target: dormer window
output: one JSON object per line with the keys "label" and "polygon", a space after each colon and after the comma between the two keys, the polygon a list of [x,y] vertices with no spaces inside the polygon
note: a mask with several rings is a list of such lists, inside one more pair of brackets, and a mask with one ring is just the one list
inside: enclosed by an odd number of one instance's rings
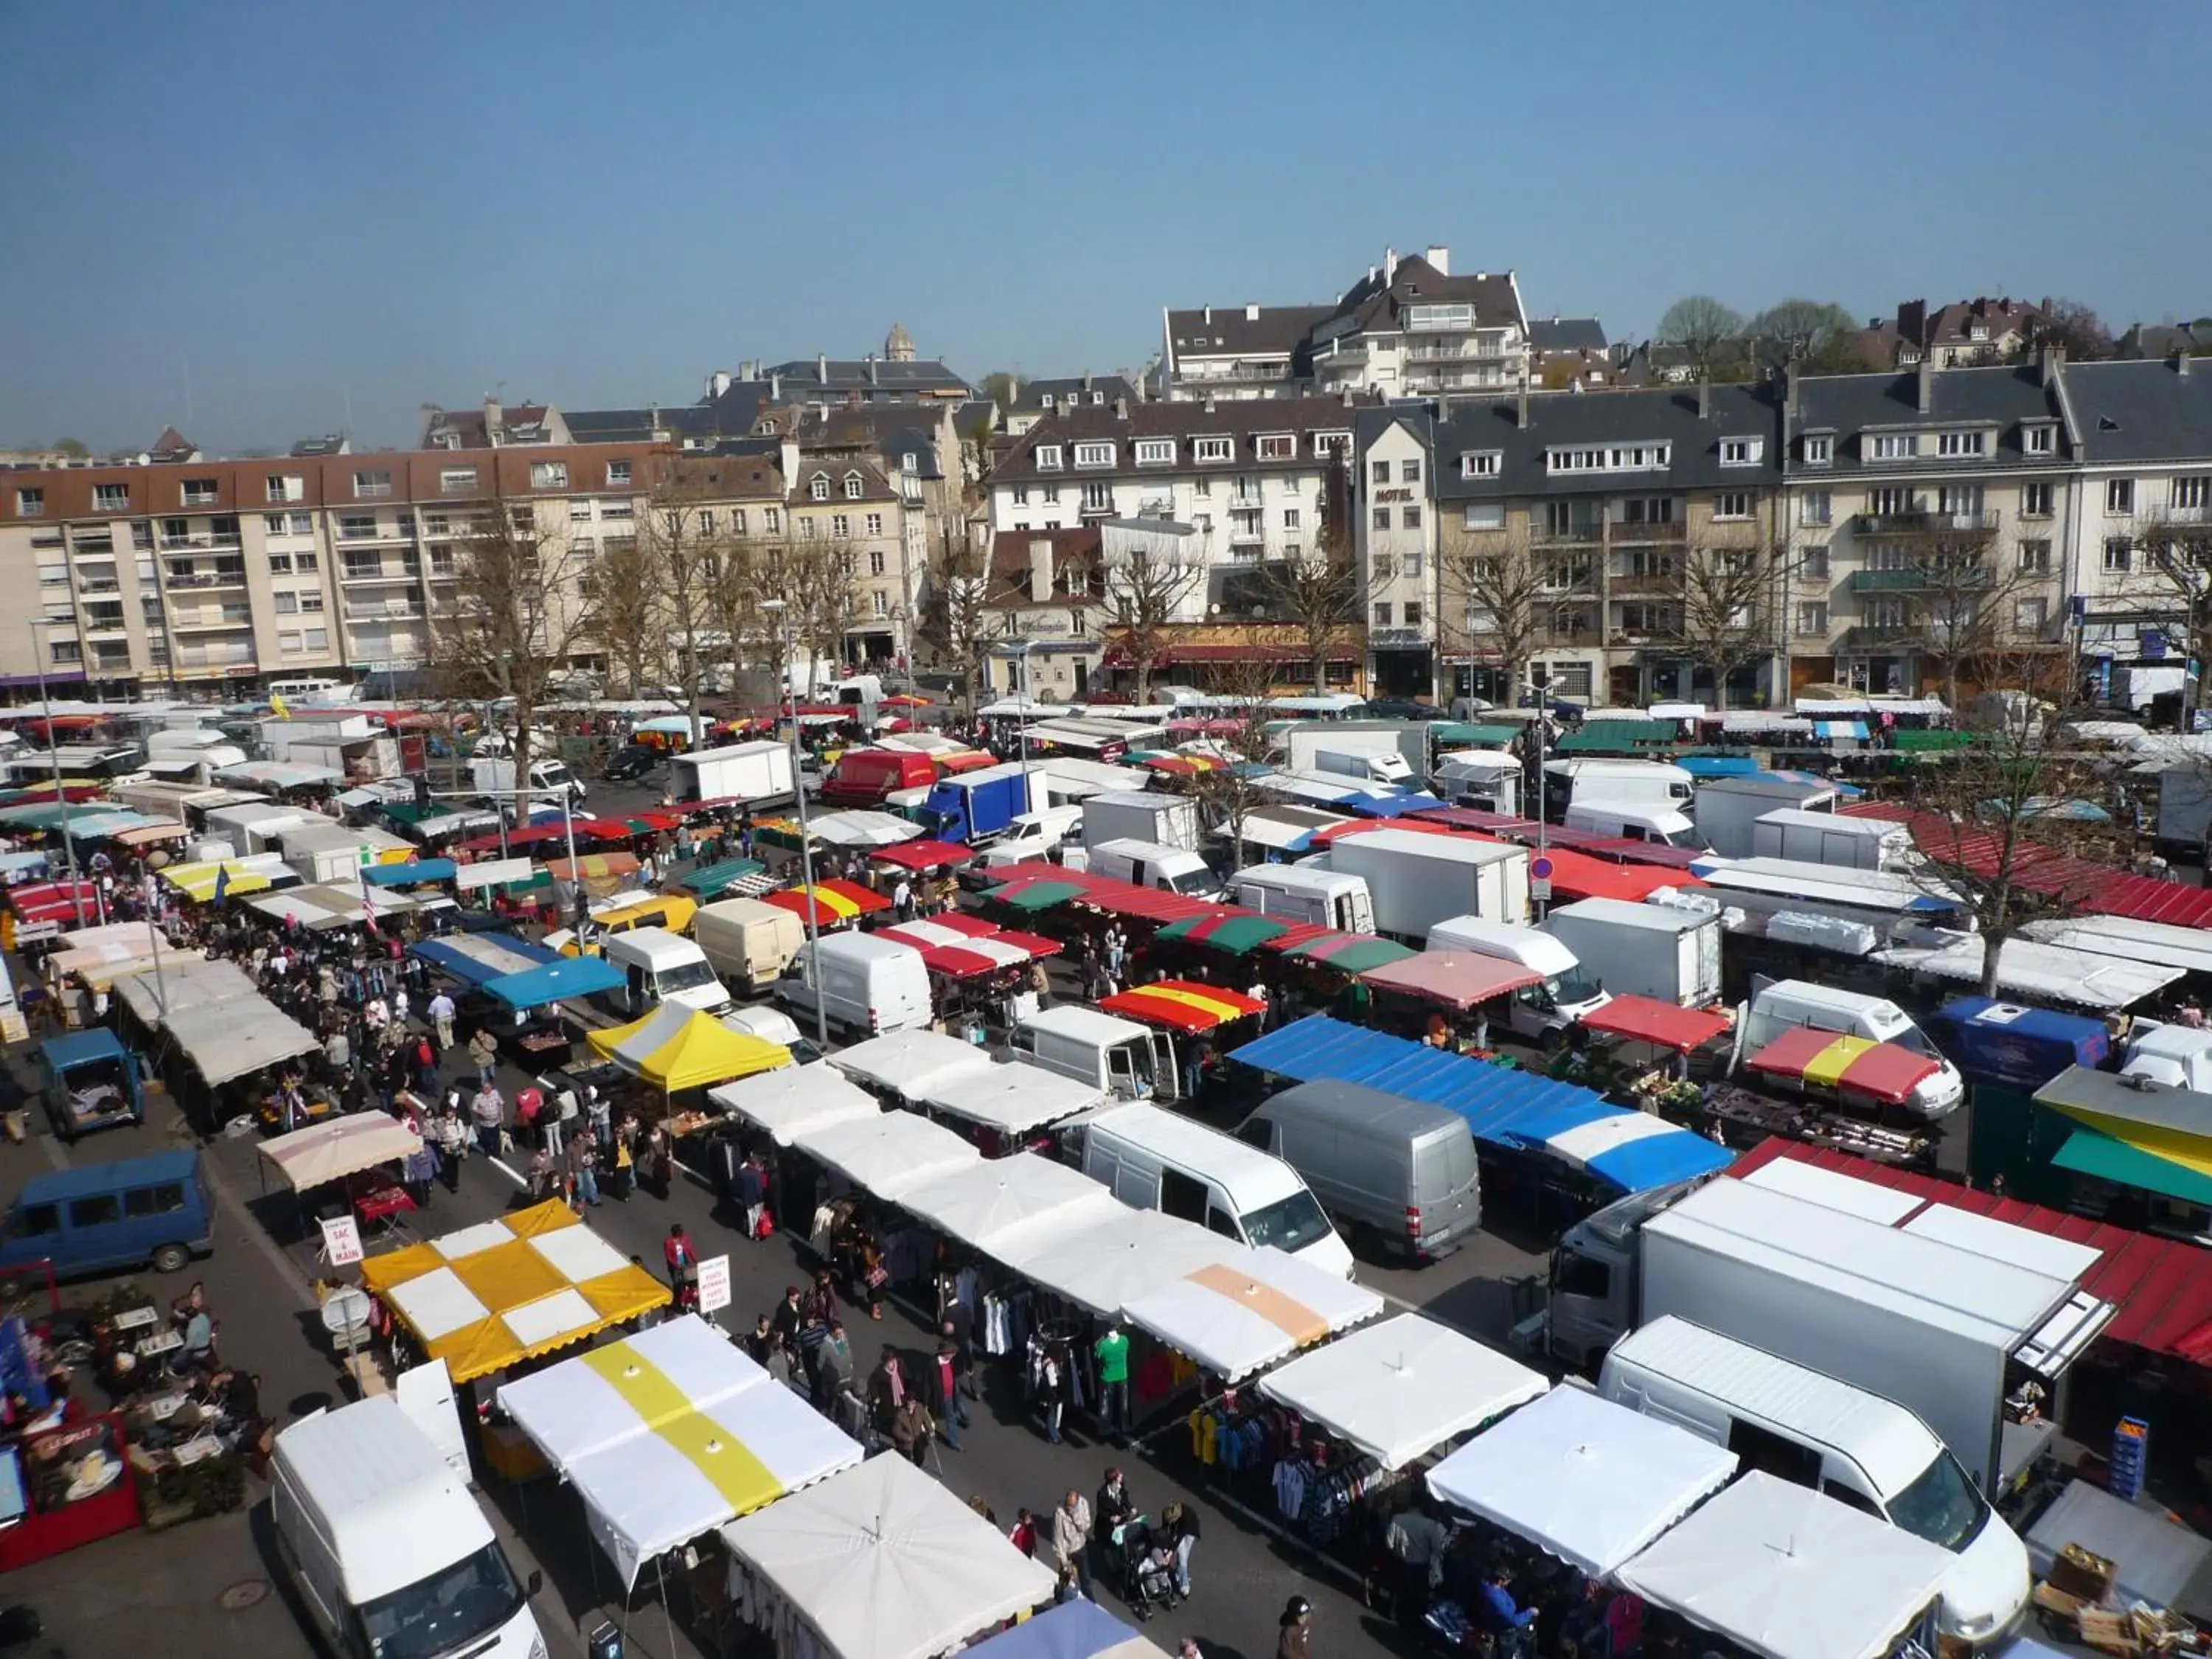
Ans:
{"label": "dormer window", "polygon": [[1297,454],[1297,441],[1294,434],[1262,434],[1255,439],[1255,455],[1261,460],[1293,460]]}
{"label": "dormer window", "polygon": [[1040,446],[1035,453],[1035,463],[1039,470],[1054,471],[1062,469],[1064,452],[1062,447],[1057,445]]}
{"label": "dormer window", "polygon": [[1194,440],[1194,459],[1200,463],[1227,463],[1233,459],[1233,443],[1228,437],[1204,436]]}
{"label": "dormer window", "polygon": [[1347,431],[1317,431],[1312,435],[1313,450],[1316,456],[1326,458],[1350,453],[1352,435]]}
{"label": "dormer window", "polygon": [[1176,458],[1176,445],[1173,440],[1139,440],[1135,446],[1135,460],[1139,465],[1171,465]]}
{"label": "dormer window", "polygon": [[810,482],[810,498],[817,502],[826,501],[830,499],[830,483],[825,475],[817,474]]}
{"label": "dormer window", "polygon": [[1870,435],[1871,458],[1877,460],[1910,459],[1917,457],[1918,451],[1918,434],[1879,434]]}
{"label": "dormer window", "polygon": [[1100,390],[1093,390],[1090,395],[1090,401],[1093,406],[1103,406],[1105,401],[1104,392]]}
{"label": "dormer window", "polygon": [[1987,325],[1976,324],[1969,327],[1968,335],[1970,340],[1979,343],[1988,341],[1990,335]]}
{"label": "dormer window", "polygon": [[859,500],[862,498],[864,489],[864,481],[861,475],[855,471],[847,473],[844,481],[844,495],[847,500]]}
{"label": "dormer window", "polygon": [[1832,464],[1832,437],[1826,434],[1807,436],[1802,441],[1802,458],[1806,465],[1826,466]]}
{"label": "dormer window", "polygon": [[1055,394],[1046,392],[1041,395],[1040,403],[1042,408],[1048,411],[1054,410],[1056,402]]}
{"label": "dormer window", "polygon": [[1981,431],[1948,432],[1938,434],[1938,455],[1946,458],[1978,457],[1985,454],[1987,447],[1987,434]]}
{"label": "dormer window", "polygon": [[1461,457],[1461,477],[1468,479],[1498,477],[1502,471],[1502,452],[1464,452]]}
{"label": "dormer window", "polygon": [[2049,455],[2055,453],[2055,428],[2049,424],[2032,424],[2022,428],[2023,448],[2026,453],[2036,455]]}
{"label": "dormer window", "polygon": [[1760,459],[1763,451],[1763,441],[1756,438],[1735,437],[1722,439],[1720,447],[1720,463],[1724,465],[1753,465]]}
{"label": "dormer window", "polygon": [[1115,447],[1114,443],[1094,441],[1075,445],[1074,463],[1078,468],[1112,466],[1115,459]]}

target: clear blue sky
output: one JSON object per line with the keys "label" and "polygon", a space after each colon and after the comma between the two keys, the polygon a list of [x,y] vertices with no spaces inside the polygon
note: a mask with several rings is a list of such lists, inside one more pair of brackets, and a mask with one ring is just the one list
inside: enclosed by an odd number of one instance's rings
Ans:
{"label": "clear blue sky", "polygon": [[2199,179],[2212,144],[2201,76],[2212,50],[2212,5],[2173,3],[1575,4],[1012,3],[1001,5],[290,4],[122,5],[17,7],[0,74],[8,232],[0,266],[0,444],[78,436],[99,447],[145,445],[170,420],[213,450],[277,444],[347,423],[364,444],[412,441],[420,403],[467,404],[493,387],[573,407],[691,399],[716,366],[878,349],[893,319],[971,379],[1003,367],[1037,374],[1140,366],[1156,345],[1163,303],[1322,301],[1395,245],[1449,244],[1457,270],[1516,268],[1531,313],[1597,314],[1614,336],[1642,337],[1674,296],[1707,290],[1746,310],[1798,293],[1873,314],[1911,296],[2074,295],[2112,325],[2212,313],[2212,230]]}

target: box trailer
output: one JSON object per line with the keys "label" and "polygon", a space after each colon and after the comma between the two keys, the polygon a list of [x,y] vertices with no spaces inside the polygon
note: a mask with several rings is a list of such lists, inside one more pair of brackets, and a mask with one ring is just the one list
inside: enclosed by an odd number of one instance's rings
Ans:
{"label": "box trailer", "polygon": [[1377,931],[1420,941],[1435,923],[1453,917],[1473,915],[1485,920],[1526,923],[1528,919],[1528,850],[1516,845],[1460,836],[1389,830],[1340,838],[1330,848],[1328,867],[1361,877],[1367,885]]}
{"label": "box trailer", "polygon": [[740,803],[748,808],[789,803],[797,799],[790,750],[784,743],[763,739],[670,757],[671,799],[678,805],[711,800]]}
{"label": "box trailer", "polygon": [[1570,948],[1612,994],[1633,994],[1686,1007],[1709,1006],[1721,999],[1722,922],[1719,916],[1666,906],[1594,897],[1551,909],[1541,927]]}

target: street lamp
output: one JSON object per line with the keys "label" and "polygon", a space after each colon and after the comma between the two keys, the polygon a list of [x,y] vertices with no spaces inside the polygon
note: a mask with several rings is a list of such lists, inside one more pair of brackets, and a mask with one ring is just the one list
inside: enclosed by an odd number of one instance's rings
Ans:
{"label": "street lamp", "polygon": [[761,600],[761,608],[776,617],[780,622],[784,673],[791,725],[789,744],[800,836],[803,880],[806,893],[805,920],[813,973],[817,1045],[825,1051],[829,1046],[819,939],[819,932],[806,797],[803,773],[793,661],[793,641],[786,600],[780,599]]}
{"label": "street lamp", "polygon": [[59,816],[72,903],[77,927],[84,927],[85,918],[73,836],[70,833],[70,822],[54,723],[45,672],[48,646],[40,637],[40,629],[51,625],[50,619],[42,616],[31,619],[34,659],[51,761],[56,805],[61,809]]}
{"label": "street lamp", "polygon": [[1034,642],[1027,639],[1005,641],[1002,648],[1019,664],[1018,697],[1022,706],[1018,723],[1019,757],[1024,777],[1023,794],[1026,810],[1036,810],[1036,803],[1030,799],[1029,716],[1031,708],[1030,689],[1030,658]]}

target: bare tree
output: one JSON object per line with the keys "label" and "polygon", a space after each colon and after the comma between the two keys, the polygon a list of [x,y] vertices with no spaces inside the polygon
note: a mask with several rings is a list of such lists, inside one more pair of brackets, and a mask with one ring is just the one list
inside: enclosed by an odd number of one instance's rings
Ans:
{"label": "bare tree", "polygon": [[1741,358],[1745,319],[1724,303],[1709,295],[1696,295],[1675,301],[1662,317],[1654,336],[1655,341],[1678,349],[1698,378],[1709,380],[1735,370]]}
{"label": "bare tree", "polygon": [[1302,643],[1314,695],[1326,694],[1328,657],[1359,618],[1361,589],[1349,516],[1352,494],[1347,461],[1340,453],[1332,464],[1322,490],[1321,513],[1312,545],[1261,565],[1257,596],[1270,615],[1293,624]]}
{"label": "bare tree", "polygon": [[2095,311],[2085,302],[2063,298],[2052,304],[2039,337],[2042,343],[2060,346],[2070,360],[2080,361],[2103,360],[2114,356],[2112,336]]}
{"label": "bare tree", "polygon": [[2112,863],[2125,863],[2133,832],[2114,820],[2075,815],[2075,803],[2100,807],[2110,787],[2094,761],[2060,738],[2070,684],[2065,665],[2050,653],[2024,653],[1998,665],[1997,679],[2007,690],[1984,695],[1963,723],[1972,745],[1914,771],[1905,817],[1918,859],[1911,872],[1928,891],[1954,902],[1972,918],[1985,945],[1980,991],[1996,995],[2002,947],[2029,921],[2080,911]]}
{"label": "bare tree", "polygon": [[926,575],[918,630],[921,641],[939,662],[950,665],[960,677],[962,702],[972,719],[976,704],[976,688],[981,680],[993,636],[987,561],[963,526],[942,525],[939,543]]}
{"label": "bare tree", "polygon": [[2001,561],[1992,520],[1961,521],[1905,544],[1903,561],[1896,579],[1929,652],[1943,664],[1943,700],[1954,710],[1959,708],[1961,666],[1985,661],[2014,641],[2012,601],[2022,579],[2016,563],[2008,568]]}
{"label": "bare tree", "polygon": [[693,744],[701,731],[704,670],[702,650],[703,626],[713,617],[712,588],[729,539],[722,530],[726,516],[714,505],[729,493],[720,485],[719,463],[665,454],[651,461],[646,499],[641,505],[640,541],[655,586],[665,600],[670,653],[682,691]]}
{"label": "bare tree", "polygon": [[610,540],[582,576],[580,592],[592,613],[593,638],[617,672],[617,684],[626,696],[635,696],[652,669],[654,679],[665,674],[668,630],[658,562],[635,538]]}
{"label": "bare tree", "polygon": [[1455,599],[1470,659],[1480,655],[1492,658],[1508,689],[1508,706],[1514,705],[1536,647],[1559,631],[1562,594],[1584,586],[1593,553],[1537,550],[1523,529],[1517,528],[1484,537],[1454,532],[1440,552],[1443,591]]}
{"label": "bare tree", "polygon": [[1224,838],[1233,859],[1243,840],[1246,820],[1255,807],[1280,799],[1257,787],[1269,749],[1267,701],[1273,689],[1275,663],[1261,629],[1254,629],[1243,642],[1249,648],[1224,669],[1217,684],[1218,694],[1234,708],[1234,728],[1210,734],[1206,744],[1225,763],[1213,765],[1186,780],[1182,787],[1197,801],[1202,823]]}
{"label": "bare tree", "polygon": [[[2158,617],[2189,657],[2201,662],[2212,647],[2212,523],[2203,519],[2203,509],[2166,507],[2139,517],[2134,562],[2136,567],[2128,584],[2131,597]],[[2197,677],[2185,674],[2182,730],[2191,731],[2203,694]]]}
{"label": "bare tree", "polygon": [[[795,648],[804,658],[807,686],[813,684],[816,663],[842,660],[846,631],[854,615],[856,555],[846,542],[800,539],[755,544],[757,560],[752,572],[761,595],[784,599],[783,624],[789,627]],[[799,664],[787,664],[796,693]]]}
{"label": "bare tree", "polygon": [[1780,562],[1761,525],[1744,543],[1694,541],[1685,546],[1668,574],[1667,599],[1661,607],[1660,635],[1680,654],[1711,674],[1716,710],[1726,708],[1728,678],[1736,670],[1771,655],[1774,648],[1773,608],[1779,588]]}
{"label": "bare tree", "polygon": [[1178,611],[1206,580],[1204,556],[1192,545],[1197,538],[1176,527],[1109,537],[1103,562],[1104,604],[1116,641],[1129,659],[1136,676],[1135,701],[1140,705],[1149,702],[1152,672],[1164,650],[1168,629],[1176,621]]}

